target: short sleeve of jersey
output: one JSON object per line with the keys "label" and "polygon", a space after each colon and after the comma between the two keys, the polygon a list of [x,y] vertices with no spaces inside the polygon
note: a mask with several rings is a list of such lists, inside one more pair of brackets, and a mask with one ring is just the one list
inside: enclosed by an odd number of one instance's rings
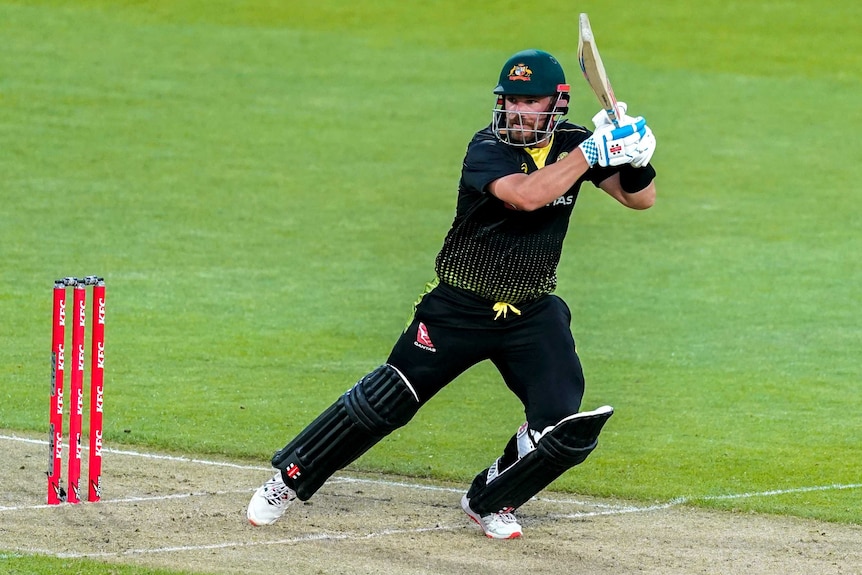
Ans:
{"label": "short sleeve of jersey", "polygon": [[491,182],[514,173],[522,172],[521,161],[516,151],[495,139],[490,139],[481,132],[469,144],[464,160],[462,172],[462,182],[467,187],[483,193]]}

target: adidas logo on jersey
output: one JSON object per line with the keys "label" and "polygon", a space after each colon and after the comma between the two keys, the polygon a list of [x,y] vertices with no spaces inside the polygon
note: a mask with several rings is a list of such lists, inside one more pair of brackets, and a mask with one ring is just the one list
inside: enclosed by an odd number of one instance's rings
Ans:
{"label": "adidas logo on jersey", "polygon": [[420,322],[418,325],[416,340],[414,341],[414,345],[420,348],[432,352],[436,352],[437,351],[429,335],[428,330],[424,323]]}

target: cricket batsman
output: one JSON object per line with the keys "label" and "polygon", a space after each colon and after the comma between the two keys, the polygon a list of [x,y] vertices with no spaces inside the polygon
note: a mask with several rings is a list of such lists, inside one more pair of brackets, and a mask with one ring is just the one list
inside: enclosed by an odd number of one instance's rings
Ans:
{"label": "cricket batsman", "polygon": [[[609,405],[581,412],[585,381],[571,328],[571,313],[566,303],[553,293],[557,284],[556,271],[573,210],[582,185],[589,182],[627,208],[642,210],[655,204],[655,171],[650,162],[657,142],[643,118],[627,116],[625,104],[620,103],[615,124],[603,109],[593,117],[594,131],[567,121],[570,95],[563,68],[551,54],[540,50],[522,50],[504,63],[494,90],[495,103],[490,124],[475,133],[467,147],[461,170],[454,220],[435,261],[436,276],[415,305],[412,320],[398,338],[386,362],[364,376],[271,458],[276,473],[253,494],[246,515],[253,525],[274,524],[294,500],[308,500],[337,471],[348,465],[393,431],[409,422],[421,407],[468,368],[486,360],[494,363],[506,387],[522,402],[525,422],[511,437],[499,457],[478,473],[460,503],[464,512],[481,527],[487,537],[505,540],[523,535],[515,511],[569,469],[583,462],[597,446],[600,431],[614,411]],[[494,413],[476,411],[475,418],[483,427],[495,425]],[[462,440],[470,443],[466,424]]]}

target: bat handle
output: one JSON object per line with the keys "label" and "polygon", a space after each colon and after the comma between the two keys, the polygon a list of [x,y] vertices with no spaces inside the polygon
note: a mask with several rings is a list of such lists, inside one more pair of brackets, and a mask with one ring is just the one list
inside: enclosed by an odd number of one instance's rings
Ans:
{"label": "bat handle", "polygon": [[614,94],[609,94],[610,98],[610,109],[606,109],[606,113],[611,121],[615,126],[619,127],[619,112],[618,103]]}

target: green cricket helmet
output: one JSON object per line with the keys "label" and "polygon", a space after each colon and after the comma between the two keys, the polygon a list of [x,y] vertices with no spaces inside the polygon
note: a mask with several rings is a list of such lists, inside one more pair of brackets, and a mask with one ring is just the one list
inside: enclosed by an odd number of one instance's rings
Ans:
{"label": "green cricket helmet", "polygon": [[[536,145],[550,136],[568,111],[569,89],[562,66],[551,54],[540,50],[531,49],[518,52],[508,59],[501,70],[498,83],[494,91],[497,96],[496,106],[493,111],[492,128],[498,139],[507,144],[520,147],[526,147]],[[510,115],[520,116],[519,112],[507,112],[505,108],[506,96],[534,96],[538,97],[555,96],[547,110],[537,113],[545,118],[532,129],[518,128],[514,130],[507,129]]]}

